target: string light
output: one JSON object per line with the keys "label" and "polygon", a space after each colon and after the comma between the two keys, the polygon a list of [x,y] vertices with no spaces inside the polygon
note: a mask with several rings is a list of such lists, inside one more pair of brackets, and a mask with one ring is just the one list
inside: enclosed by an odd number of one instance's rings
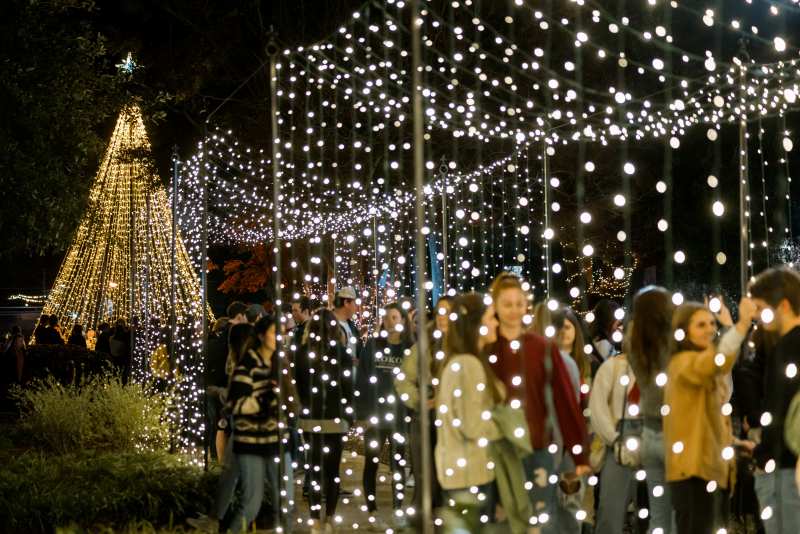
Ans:
{"label": "string light", "polygon": [[201,338],[203,313],[198,279],[180,237],[175,244],[176,279],[174,310],[172,304],[171,262],[172,258],[172,216],[168,197],[153,169],[150,146],[138,105],[128,105],[121,112],[90,191],[88,205],[43,308],[42,315],[56,315],[67,332],[74,323],[95,330],[100,323],[125,319],[135,331],[134,376],[141,381],[150,376],[150,356],[159,346],[169,343],[166,333],[174,312],[177,324],[174,340],[176,357],[174,373],[169,377],[179,393],[180,405],[173,415],[173,425],[186,431],[180,434],[181,444],[189,450],[200,443],[204,431],[199,380],[202,375]]}

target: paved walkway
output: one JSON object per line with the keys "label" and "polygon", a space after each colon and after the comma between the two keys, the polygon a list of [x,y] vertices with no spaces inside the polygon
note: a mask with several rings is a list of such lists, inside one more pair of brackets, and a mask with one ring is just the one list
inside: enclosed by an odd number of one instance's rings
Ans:
{"label": "paved walkway", "polygon": [[[362,477],[364,462],[364,457],[346,450],[342,462],[340,472],[342,479],[342,488],[352,493],[351,496],[341,497],[337,509],[337,515],[342,517],[342,522],[338,530],[340,534],[353,533],[364,533],[368,520],[362,485]],[[377,494],[378,506],[378,516],[389,525],[392,512],[392,500],[389,482],[390,473],[387,465],[381,463],[378,474]],[[296,498],[297,514],[301,520],[307,521],[309,517],[308,503],[302,496],[302,477],[296,481]],[[408,487],[404,503],[408,507],[413,497],[414,487]],[[306,525],[294,527],[293,532],[299,534],[304,534],[311,531]]]}

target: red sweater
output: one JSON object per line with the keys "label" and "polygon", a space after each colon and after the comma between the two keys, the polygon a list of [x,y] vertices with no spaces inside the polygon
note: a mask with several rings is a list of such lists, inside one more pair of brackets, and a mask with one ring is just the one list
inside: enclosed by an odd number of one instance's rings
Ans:
{"label": "red sweater", "polygon": [[[554,437],[545,435],[547,412],[544,387],[546,374],[544,363],[544,357],[546,342],[545,338],[533,333],[526,333],[520,338],[521,348],[515,352],[510,349],[510,341],[499,335],[496,343],[489,348],[489,353],[497,355],[497,360],[493,367],[499,379],[503,381],[507,389],[509,401],[516,398],[522,401],[526,414],[533,449],[545,449]],[[566,450],[572,455],[577,465],[588,465],[587,454],[587,432],[583,416],[574,394],[574,389],[567,371],[562,361],[556,343],[551,343],[551,378],[553,401],[559,426]],[[580,454],[572,454],[574,444],[582,447]],[[514,377],[522,377],[521,383],[517,385],[512,384]],[[525,358],[525,376],[523,377],[523,358]]]}

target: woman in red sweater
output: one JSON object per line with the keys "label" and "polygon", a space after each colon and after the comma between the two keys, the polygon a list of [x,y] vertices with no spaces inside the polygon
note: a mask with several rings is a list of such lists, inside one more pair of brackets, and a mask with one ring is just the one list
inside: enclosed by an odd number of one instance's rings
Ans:
{"label": "woman in red sweater", "polygon": [[503,381],[508,391],[508,403],[520,403],[525,411],[534,452],[524,462],[528,478],[533,487],[530,495],[544,533],[555,532],[557,527],[556,486],[550,479],[550,475],[557,474],[556,466],[561,463],[562,451],[571,455],[576,467],[575,474],[582,476],[589,473],[587,453],[587,430],[569,375],[559,354],[558,344],[527,330],[531,320],[528,310],[529,301],[527,292],[518,276],[502,272],[493,282],[490,291],[499,321],[498,340],[489,350],[490,360],[499,379]]}

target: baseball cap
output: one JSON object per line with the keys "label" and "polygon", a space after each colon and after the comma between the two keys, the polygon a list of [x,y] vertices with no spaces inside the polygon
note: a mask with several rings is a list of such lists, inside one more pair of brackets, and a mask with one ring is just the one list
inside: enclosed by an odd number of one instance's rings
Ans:
{"label": "baseball cap", "polygon": [[337,291],[335,296],[338,298],[348,299],[352,300],[356,300],[357,296],[354,288],[350,286],[345,287],[341,288]]}

